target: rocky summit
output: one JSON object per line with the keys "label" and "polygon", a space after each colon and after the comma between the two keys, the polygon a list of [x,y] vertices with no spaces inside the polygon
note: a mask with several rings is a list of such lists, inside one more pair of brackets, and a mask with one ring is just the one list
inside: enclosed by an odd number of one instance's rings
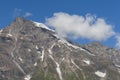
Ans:
{"label": "rocky summit", "polygon": [[4,29],[0,30],[0,80],[120,80],[120,52],[119,50],[102,45],[100,43],[96,42],[84,45],[77,45],[69,41],[58,36],[57,33],[46,26],[44,24],[24,19],[24,18],[19,17],[11,24]]}

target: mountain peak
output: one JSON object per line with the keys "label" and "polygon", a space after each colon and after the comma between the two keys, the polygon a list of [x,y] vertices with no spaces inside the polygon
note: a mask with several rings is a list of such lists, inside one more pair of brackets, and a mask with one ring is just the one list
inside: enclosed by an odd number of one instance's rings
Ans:
{"label": "mountain peak", "polygon": [[15,19],[16,21],[21,20],[25,20],[25,18],[23,17],[18,17]]}
{"label": "mountain peak", "polygon": [[19,24],[23,23],[26,19],[22,17],[18,17],[13,21],[19,23],[21,23]]}

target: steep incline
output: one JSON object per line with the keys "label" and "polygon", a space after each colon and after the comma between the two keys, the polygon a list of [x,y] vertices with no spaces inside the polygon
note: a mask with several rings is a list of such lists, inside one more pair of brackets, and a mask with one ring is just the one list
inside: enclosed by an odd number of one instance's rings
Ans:
{"label": "steep incline", "polygon": [[97,43],[93,43],[86,45],[80,46],[74,45],[66,40],[59,37],[54,31],[50,29],[46,26],[44,24],[27,20],[26,20],[22,18],[17,18],[16,20],[5,29],[4,30],[0,30],[0,80],[120,80],[120,62],[119,64],[120,56],[120,51],[103,46]]}

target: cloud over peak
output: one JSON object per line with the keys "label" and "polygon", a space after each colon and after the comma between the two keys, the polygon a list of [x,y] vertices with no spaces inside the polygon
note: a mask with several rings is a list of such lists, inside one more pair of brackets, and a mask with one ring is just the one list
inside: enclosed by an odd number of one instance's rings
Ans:
{"label": "cloud over peak", "polygon": [[21,9],[17,8],[14,9],[13,17],[15,18],[21,16],[26,18],[29,17],[33,16],[33,14],[29,12],[25,12]]}
{"label": "cloud over peak", "polygon": [[65,37],[69,35],[72,35],[72,37],[79,38],[83,38],[93,40],[100,41],[105,40],[114,35],[115,33],[112,28],[112,25],[106,23],[106,21],[102,18],[96,18],[96,16],[88,14],[84,17],[85,16],[75,15],[71,15],[67,13],[60,12],[58,13],[54,13],[54,15],[50,18],[46,19],[46,24],[49,26],[53,27],[58,34],[63,37]]}
{"label": "cloud over peak", "polygon": [[120,35],[117,35],[116,38],[117,40],[116,47],[120,49]]}
{"label": "cloud over peak", "polygon": [[24,15],[24,17],[29,17],[33,15],[32,13],[28,12],[27,11]]}

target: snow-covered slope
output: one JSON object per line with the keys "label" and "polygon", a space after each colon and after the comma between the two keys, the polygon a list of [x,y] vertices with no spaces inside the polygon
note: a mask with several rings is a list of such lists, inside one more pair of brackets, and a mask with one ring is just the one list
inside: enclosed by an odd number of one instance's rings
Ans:
{"label": "snow-covered slope", "polygon": [[44,24],[39,22],[32,21],[35,25],[37,27],[45,28],[46,29],[54,32],[55,31],[51,29]]}

